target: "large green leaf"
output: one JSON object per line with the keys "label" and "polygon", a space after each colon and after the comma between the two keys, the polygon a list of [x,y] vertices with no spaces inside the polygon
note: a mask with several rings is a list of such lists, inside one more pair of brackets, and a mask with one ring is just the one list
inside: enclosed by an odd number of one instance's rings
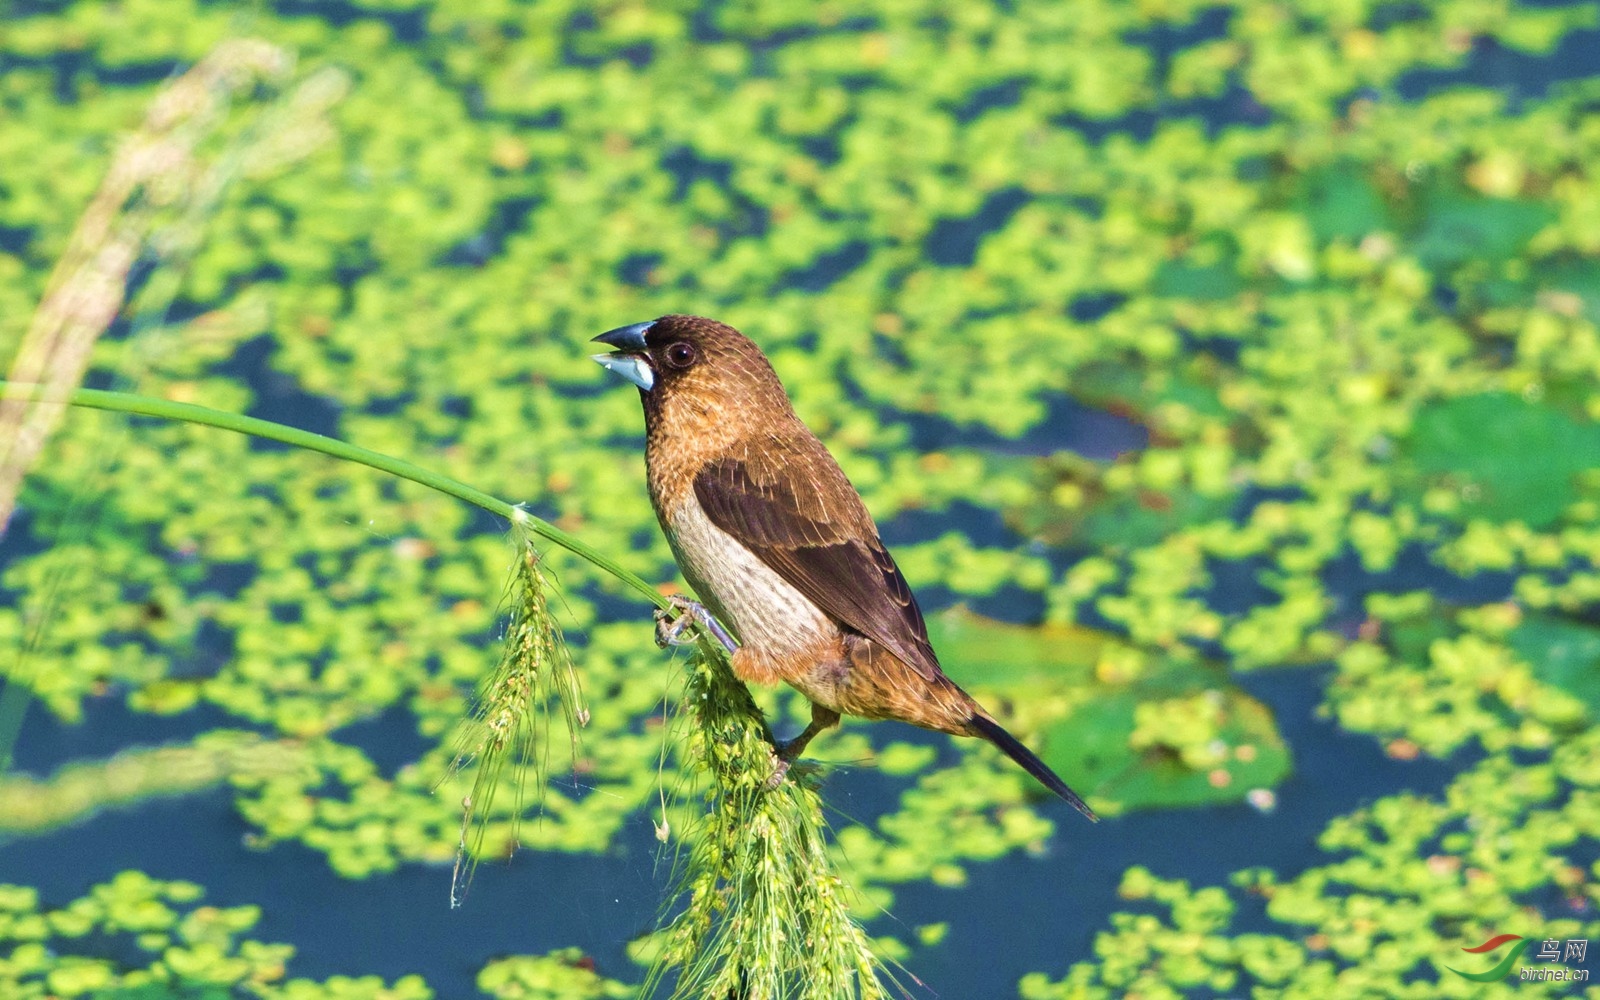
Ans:
{"label": "large green leaf", "polygon": [[1574,476],[1600,466],[1600,426],[1579,422],[1557,409],[1502,392],[1455,398],[1419,411],[1404,447],[1428,485],[1453,485],[1462,491],[1464,513],[1499,521],[1519,520],[1537,529],[1552,524],[1574,498]]}
{"label": "large green leaf", "polygon": [[1540,680],[1559,688],[1576,697],[1586,705],[1591,717],[1600,716],[1600,630],[1588,625],[1547,615],[1533,615],[1522,623],[1511,635],[1510,644],[1519,656],[1527,662]]}
{"label": "large green leaf", "polygon": [[1536,233],[1556,216],[1549,205],[1517,199],[1483,197],[1462,191],[1438,191],[1428,198],[1421,230],[1413,247],[1413,254],[1431,267],[1445,267],[1474,259],[1503,260],[1516,255]]}
{"label": "large green leaf", "polygon": [[[1140,807],[1190,806],[1237,801],[1255,789],[1270,788],[1291,772],[1290,754],[1267,707],[1232,685],[1225,669],[1193,658],[1180,662],[1141,655],[1110,634],[1076,626],[1022,626],[993,621],[960,609],[934,617],[929,629],[947,672],[958,682],[1028,708],[1031,722],[1042,730],[1042,758],[1073,787],[1109,813]],[[1037,705],[1061,704],[1063,710],[1036,719]]]}
{"label": "large green leaf", "polygon": [[1342,238],[1357,240],[1370,233],[1395,228],[1387,204],[1365,171],[1359,166],[1347,163],[1308,173],[1304,178],[1302,198],[1307,219],[1317,237],[1323,240]]}

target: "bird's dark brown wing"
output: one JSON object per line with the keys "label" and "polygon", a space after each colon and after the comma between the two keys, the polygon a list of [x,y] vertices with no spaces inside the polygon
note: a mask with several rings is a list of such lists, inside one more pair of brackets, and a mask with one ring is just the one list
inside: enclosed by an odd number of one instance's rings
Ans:
{"label": "bird's dark brown wing", "polygon": [[901,572],[881,542],[868,512],[840,469],[818,441],[807,437],[763,444],[759,456],[746,452],[708,462],[693,480],[695,494],[711,522],[755,553],[763,562],[843,626],[877,642],[930,680],[941,674],[927,634],[926,623]]}

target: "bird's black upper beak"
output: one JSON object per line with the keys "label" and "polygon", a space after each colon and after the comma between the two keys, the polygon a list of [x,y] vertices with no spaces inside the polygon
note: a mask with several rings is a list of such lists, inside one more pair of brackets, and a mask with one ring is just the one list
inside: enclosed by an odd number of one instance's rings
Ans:
{"label": "bird's black upper beak", "polygon": [[617,348],[619,353],[592,355],[593,360],[646,391],[653,389],[655,374],[645,357],[646,343],[646,333],[654,322],[650,321],[633,324],[608,331],[594,338],[593,341]]}
{"label": "bird's black upper beak", "polygon": [[653,324],[653,320],[612,329],[592,339],[596,342],[625,351],[642,351],[646,348],[645,335]]}

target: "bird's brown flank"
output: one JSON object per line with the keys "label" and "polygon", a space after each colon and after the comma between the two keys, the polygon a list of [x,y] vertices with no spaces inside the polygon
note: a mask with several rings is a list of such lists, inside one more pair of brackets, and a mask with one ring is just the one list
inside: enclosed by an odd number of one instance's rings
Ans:
{"label": "bird's brown flank", "polygon": [[787,751],[798,754],[810,737],[845,713],[872,719],[895,719],[946,733],[988,739],[1088,817],[1094,814],[1055,774],[941,671],[917,603],[856,491],[830,454],[795,414],[776,372],[755,344],[731,327],[702,317],[668,316],[596,337],[620,351],[595,358],[639,385],[646,419],[646,464],[652,503],[684,576],[697,595],[740,642],[732,663],[741,678],[762,683],[786,681],[813,703],[813,723]]}

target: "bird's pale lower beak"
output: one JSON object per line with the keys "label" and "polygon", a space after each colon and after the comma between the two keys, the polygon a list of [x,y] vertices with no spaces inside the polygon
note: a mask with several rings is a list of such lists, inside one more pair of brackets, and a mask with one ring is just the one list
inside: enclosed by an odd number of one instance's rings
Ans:
{"label": "bird's pale lower beak", "polygon": [[646,391],[653,389],[655,374],[641,353],[646,349],[645,335],[654,322],[648,321],[613,329],[593,338],[593,342],[601,343],[618,349],[618,353],[592,356],[593,360]]}
{"label": "bird's pale lower beak", "polygon": [[653,371],[642,356],[623,353],[615,354],[599,354],[591,356],[594,361],[616,374],[633,383],[643,390],[648,391],[652,389],[655,377]]}

